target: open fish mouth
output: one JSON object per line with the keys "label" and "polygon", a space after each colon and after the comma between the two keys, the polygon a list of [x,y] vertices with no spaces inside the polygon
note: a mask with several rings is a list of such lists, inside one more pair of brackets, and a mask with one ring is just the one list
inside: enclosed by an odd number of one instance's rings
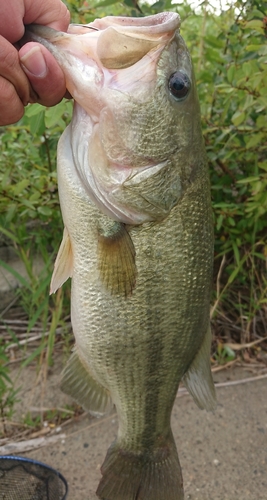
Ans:
{"label": "open fish mouth", "polygon": [[[59,52],[62,50],[78,55],[77,50],[81,55],[82,51],[88,58],[92,57],[106,68],[111,69],[125,68],[134,64],[150,51],[160,46],[165,46],[173,37],[180,24],[180,19],[177,13],[166,12],[144,18],[132,18],[109,16],[102,19],[96,19],[87,25],[70,25],[68,33],[60,32],[46,26],[36,25],[30,25],[26,27],[26,31],[23,41],[33,41],[41,43],[49,49],[57,59],[61,62]],[[90,43],[86,43],[89,36],[90,38]],[[75,43],[74,36],[76,37]]]}

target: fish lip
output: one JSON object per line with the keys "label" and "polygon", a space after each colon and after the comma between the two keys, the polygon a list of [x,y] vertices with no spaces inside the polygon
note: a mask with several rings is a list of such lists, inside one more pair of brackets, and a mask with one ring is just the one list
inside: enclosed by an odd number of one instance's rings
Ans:
{"label": "fish lip", "polygon": [[19,42],[18,41],[20,48],[24,45],[29,42],[36,42],[46,47],[49,51],[57,60],[59,63],[62,58],[61,50],[59,50],[55,44],[57,42],[71,36],[64,32],[59,31],[47,26],[43,26],[38,24],[31,24],[29,25],[25,25],[25,31],[23,36]]}
{"label": "fish lip", "polygon": [[68,34],[54,29],[50,27],[37,24],[30,24],[25,26],[25,31],[24,35],[20,41],[23,44],[32,41],[38,42],[44,44],[43,41],[48,41],[52,43],[69,35]]}
{"label": "fish lip", "polygon": [[140,31],[143,35],[150,34],[158,35],[170,31],[176,31],[180,26],[180,17],[177,13],[171,12],[164,12],[143,17],[134,17],[112,16],[107,16],[101,19],[97,18],[86,26],[91,26],[100,29],[105,29],[110,26],[115,27],[113,28],[119,27],[127,29],[127,32],[136,32]]}
{"label": "fish lip", "polygon": [[60,41],[60,39],[75,35],[83,35],[88,34],[88,29],[92,29],[92,31],[102,31],[112,26],[114,28],[120,30],[120,28],[130,34],[135,34],[146,37],[150,35],[153,38],[165,33],[176,31],[180,26],[180,17],[177,13],[171,12],[163,12],[161,13],[141,18],[137,18],[118,16],[107,16],[104,18],[96,18],[93,22],[86,24],[70,24],[67,33],[56,30],[48,26],[44,26],[37,24],[25,25],[25,33],[20,42],[23,44],[29,41],[33,41],[45,44],[44,42],[54,43]]}

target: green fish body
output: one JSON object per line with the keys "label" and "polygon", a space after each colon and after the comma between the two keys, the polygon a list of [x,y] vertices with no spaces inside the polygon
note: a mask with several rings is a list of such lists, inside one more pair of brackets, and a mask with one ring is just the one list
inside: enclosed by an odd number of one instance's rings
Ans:
{"label": "green fish body", "polygon": [[32,38],[45,44],[56,57],[66,76],[67,87],[75,101],[73,120],[61,137],[58,148],[58,181],[61,207],[65,228],[51,283],[52,293],[71,275],[72,280],[71,316],[76,345],[63,373],[61,387],[92,413],[102,414],[115,404],[119,422],[118,437],[109,449],[101,471],[103,475],[97,490],[98,497],[104,500],[180,500],[184,499],[181,469],[170,425],[171,413],[179,384],[182,379],[200,408],[213,410],[216,405],[214,388],[210,369],[210,335],[209,306],[213,259],[213,227],[207,164],[201,131],[199,107],[191,60],[184,42],[179,33],[179,15],[172,13],[164,13],[147,18],[106,18],[96,20],[87,27],[74,25],[69,34],[58,33],[43,27],[32,28]]}

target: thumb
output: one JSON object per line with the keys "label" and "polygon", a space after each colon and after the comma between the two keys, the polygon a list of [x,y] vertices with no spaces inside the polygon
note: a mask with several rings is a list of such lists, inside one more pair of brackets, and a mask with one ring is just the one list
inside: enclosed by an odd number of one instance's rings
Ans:
{"label": "thumb", "polygon": [[36,99],[33,93],[31,101],[33,102],[38,102],[45,106],[52,106],[58,103],[63,97],[66,91],[66,86],[64,74],[56,61],[50,52],[46,48],[35,42],[29,42],[22,47],[19,51],[19,56],[22,68],[27,76],[36,95]]}

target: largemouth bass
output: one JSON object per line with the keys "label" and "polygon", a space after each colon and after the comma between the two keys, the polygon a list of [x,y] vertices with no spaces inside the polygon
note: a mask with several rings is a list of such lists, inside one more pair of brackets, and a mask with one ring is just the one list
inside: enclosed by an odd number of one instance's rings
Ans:
{"label": "largemouth bass", "polygon": [[170,418],[179,383],[182,379],[199,407],[212,410],[216,407],[215,394],[210,368],[210,342],[209,303],[213,261],[213,228],[208,171],[201,130],[199,105],[190,55],[179,32],[180,18],[176,13],[164,13],[144,18],[105,17],[85,26],[71,26],[68,34],[38,26],[30,27],[31,39],[43,43],[54,55],[65,73],[67,87],[75,102],[72,121],[63,133],[58,146],[58,182],[62,214],[65,228],[51,283],[51,292],[56,291],[68,277],[72,277],[71,314],[76,346],[63,372],[61,388],[91,412],[103,413],[115,404],[119,423],[117,439],[110,447],[101,470],[103,476],[96,492],[99,498],[107,500],[180,500],[184,498],[181,469],[170,425]]}

